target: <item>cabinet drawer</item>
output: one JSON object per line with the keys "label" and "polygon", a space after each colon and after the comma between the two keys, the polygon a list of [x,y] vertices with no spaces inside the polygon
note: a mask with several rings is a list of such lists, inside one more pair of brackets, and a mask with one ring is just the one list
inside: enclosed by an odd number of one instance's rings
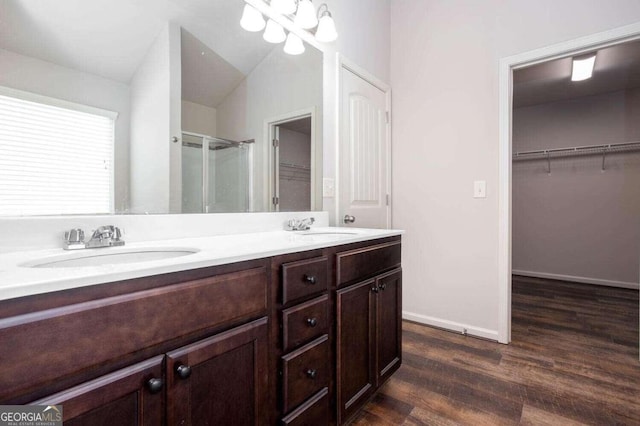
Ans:
{"label": "cabinet drawer", "polygon": [[283,283],[282,303],[286,304],[293,300],[319,293],[327,290],[328,286],[327,274],[328,265],[327,258],[324,256],[317,258],[288,263],[282,265],[282,277]]}
{"label": "cabinet drawer", "polygon": [[328,393],[328,389],[324,388],[298,408],[282,419],[280,424],[283,426],[316,426],[329,424],[330,411]]}
{"label": "cabinet drawer", "polygon": [[165,342],[215,327],[265,315],[267,299],[267,275],[264,267],[247,270],[101,299],[66,306],[0,320],[0,342],[7,342],[0,346],[0,384],[0,400],[26,393],[58,378],[73,375],[95,366],[102,365]]}
{"label": "cabinet drawer", "polygon": [[324,387],[328,387],[329,375],[328,355],[329,353],[328,335],[325,335],[295,351],[282,357],[283,365],[283,411],[286,413],[300,404],[309,397]]}
{"label": "cabinet drawer", "polygon": [[389,269],[400,266],[401,262],[401,241],[394,241],[392,242],[361,248],[339,253],[336,255],[337,261],[337,285],[340,285],[367,278]]}
{"label": "cabinet drawer", "polygon": [[302,344],[327,333],[329,328],[328,307],[328,296],[324,295],[320,297],[282,311],[283,337],[283,350],[286,352]]}

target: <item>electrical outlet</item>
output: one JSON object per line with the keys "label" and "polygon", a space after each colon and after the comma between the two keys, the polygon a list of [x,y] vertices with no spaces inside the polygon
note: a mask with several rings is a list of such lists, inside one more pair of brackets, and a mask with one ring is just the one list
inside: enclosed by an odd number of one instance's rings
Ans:
{"label": "electrical outlet", "polygon": [[474,198],[486,198],[486,181],[474,181]]}
{"label": "electrical outlet", "polygon": [[328,198],[335,197],[335,180],[331,178],[323,178],[323,197]]}

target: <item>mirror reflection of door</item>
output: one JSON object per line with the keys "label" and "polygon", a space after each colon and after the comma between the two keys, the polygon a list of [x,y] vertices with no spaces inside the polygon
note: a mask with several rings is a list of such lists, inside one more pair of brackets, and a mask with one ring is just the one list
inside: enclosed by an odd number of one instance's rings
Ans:
{"label": "mirror reflection of door", "polygon": [[274,126],[275,141],[274,146],[274,196],[272,202],[274,211],[311,211],[311,161],[312,143],[311,139],[312,129],[312,121],[311,116],[280,123]]}

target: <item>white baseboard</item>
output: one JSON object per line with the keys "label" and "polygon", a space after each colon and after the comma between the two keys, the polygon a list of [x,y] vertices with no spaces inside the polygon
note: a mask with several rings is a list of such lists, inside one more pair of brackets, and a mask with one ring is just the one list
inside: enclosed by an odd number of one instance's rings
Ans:
{"label": "white baseboard", "polygon": [[491,340],[498,341],[498,334],[497,330],[492,330],[476,327],[447,320],[432,317],[409,312],[403,310],[402,315],[403,319],[455,332],[483,338]]}
{"label": "white baseboard", "polygon": [[639,289],[640,287],[638,283],[619,281],[601,279],[566,275],[549,273],[528,271],[519,270],[513,269],[511,274],[516,275],[538,278],[542,278],[558,280],[581,283],[600,285],[604,286],[617,287],[631,289]]}

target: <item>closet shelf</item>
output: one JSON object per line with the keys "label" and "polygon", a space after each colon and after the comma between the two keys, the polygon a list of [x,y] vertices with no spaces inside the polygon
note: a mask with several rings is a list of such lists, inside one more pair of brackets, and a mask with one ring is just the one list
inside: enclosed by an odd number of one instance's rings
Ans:
{"label": "closet shelf", "polygon": [[620,153],[640,150],[640,141],[633,141],[629,142],[569,147],[565,148],[553,148],[529,151],[515,152],[512,157],[513,161],[517,161],[543,159],[547,159],[547,168],[549,175],[551,172],[551,158],[566,156],[589,155],[602,155],[602,170],[605,170],[606,155],[609,153]]}
{"label": "closet shelf", "polygon": [[301,170],[310,171],[310,166],[299,165],[291,163],[281,162],[279,163],[280,167],[291,168]]}

